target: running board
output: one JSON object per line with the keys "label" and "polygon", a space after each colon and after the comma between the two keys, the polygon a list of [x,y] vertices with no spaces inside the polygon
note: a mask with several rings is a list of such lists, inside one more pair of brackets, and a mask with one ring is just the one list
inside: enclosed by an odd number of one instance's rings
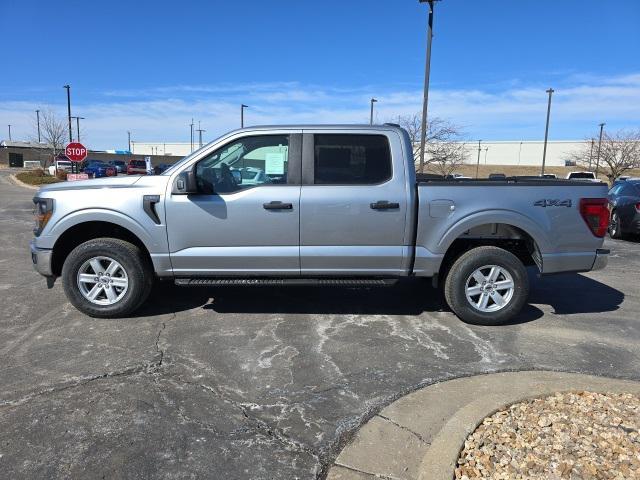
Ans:
{"label": "running board", "polygon": [[378,286],[389,286],[396,283],[398,279],[392,278],[375,279],[367,278],[360,279],[356,278],[177,278],[174,285],[183,286],[191,286],[195,287],[206,286],[341,286],[345,287]]}

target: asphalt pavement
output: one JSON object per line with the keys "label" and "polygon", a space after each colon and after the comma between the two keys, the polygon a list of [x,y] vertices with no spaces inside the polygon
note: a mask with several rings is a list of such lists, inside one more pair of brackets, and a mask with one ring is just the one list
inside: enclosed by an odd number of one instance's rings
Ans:
{"label": "asphalt pavement", "polygon": [[469,326],[459,321],[444,305],[440,294],[424,280],[408,280],[387,288],[355,289],[298,287],[285,289],[265,287],[185,289],[166,284],[157,286],[148,302],[133,319],[99,320],[80,315],[66,300],[60,282],[48,291],[44,279],[33,271],[28,248],[33,223],[31,198],[34,192],[9,183],[7,170],[0,172],[0,400],[0,471],[2,478],[167,478],[264,479],[323,478],[341,449],[362,424],[400,396],[442,380],[488,372],[542,369],[640,380],[640,242],[606,240],[606,247],[613,251],[607,270],[538,278],[533,274],[530,302],[518,320],[509,325],[494,327]]}

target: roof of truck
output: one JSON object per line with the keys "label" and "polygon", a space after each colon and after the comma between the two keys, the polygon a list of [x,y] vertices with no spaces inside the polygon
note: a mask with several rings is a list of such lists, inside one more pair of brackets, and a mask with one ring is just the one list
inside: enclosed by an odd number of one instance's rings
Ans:
{"label": "roof of truck", "polygon": [[274,129],[272,130],[281,129],[323,129],[356,130],[370,129],[374,130],[387,129],[403,129],[400,125],[392,123],[386,123],[382,124],[372,124],[374,125],[366,124],[294,124],[272,125],[254,125],[235,130],[236,131],[248,131],[258,129]]}

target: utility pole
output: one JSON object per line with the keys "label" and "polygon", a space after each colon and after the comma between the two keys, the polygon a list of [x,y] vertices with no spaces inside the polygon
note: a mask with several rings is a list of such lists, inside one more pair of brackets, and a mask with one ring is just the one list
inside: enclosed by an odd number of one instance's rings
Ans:
{"label": "utility pole", "polygon": [[72,133],[71,113],[70,94],[70,85],[65,85],[63,86],[67,91],[67,96],[68,118],[69,141],[70,143],[73,142]]}
{"label": "utility pole", "polygon": [[79,143],[80,141],[80,133],[79,124],[79,120],[84,119],[85,119],[85,117],[73,116],[70,118],[76,119],[77,129],[77,135],[76,139]]}
{"label": "utility pole", "polygon": [[423,102],[421,129],[420,158],[419,169],[422,174],[424,167],[425,146],[426,140],[427,110],[428,106],[429,81],[430,77],[431,50],[432,42],[433,17],[434,13],[434,0],[419,0],[420,3],[428,3],[429,7],[427,37],[426,61]]}
{"label": "utility pole", "polygon": [[11,126],[9,123],[8,127],[9,141],[11,141],[12,140],[11,135]]}
{"label": "utility pole", "polygon": [[595,141],[592,137],[591,142],[591,146],[589,160],[589,165],[588,170],[591,171],[592,165],[592,160],[593,150]]}
{"label": "utility pole", "polygon": [[605,125],[605,123],[601,123],[600,125],[599,123],[600,129],[599,142],[598,146],[596,164],[596,169],[595,173],[596,179],[597,179],[599,171],[599,164],[601,149],[601,145],[603,133],[603,128]]}
{"label": "utility pole", "polygon": [[38,143],[42,142],[41,141],[41,133],[40,128],[39,111],[41,110],[36,110],[37,118],[37,125],[38,139]]}
{"label": "utility pole", "polygon": [[128,150],[131,154],[131,132],[129,131],[127,131],[128,137]]}
{"label": "utility pole", "polygon": [[241,128],[244,128],[244,109],[247,108],[248,108],[248,106],[244,104],[241,104],[241,124]]}
{"label": "utility pole", "polygon": [[196,130],[199,134],[199,147],[202,147],[203,144],[202,139],[202,133],[206,131],[206,130],[201,129],[200,121],[199,120],[198,127],[200,127]]}
{"label": "utility pole", "polygon": [[479,167],[480,161],[481,145],[481,141],[483,140],[478,140],[478,154],[477,158],[476,175],[476,179],[480,178],[479,177]]}
{"label": "utility pole", "polygon": [[487,163],[487,156],[489,147],[485,147],[485,166]]}
{"label": "utility pole", "polygon": [[543,151],[542,168],[541,172],[541,176],[543,176],[545,171],[546,154],[548,137],[548,133],[550,116],[550,112],[552,95],[554,91],[551,87],[545,92],[548,93],[548,105],[546,121],[545,135]]}
{"label": "utility pole", "polygon": [[193,152],[193,143],[194,137],[193,139],[194,133],[194,131],[193,126],[194,128],[193,118],[192,118],[190,126],[190,151]]}
{"label": "utility pole", "polygon": [[377,101],[377,99],[373,98],[371,98],[370,105],[370,125],[373,125],[374,103],[378,102]]}

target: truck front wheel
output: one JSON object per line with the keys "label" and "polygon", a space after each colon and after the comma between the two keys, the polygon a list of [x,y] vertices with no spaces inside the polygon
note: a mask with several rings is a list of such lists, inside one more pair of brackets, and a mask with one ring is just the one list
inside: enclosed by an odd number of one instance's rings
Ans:
{"label": "truck front wheel", "polygon": [[145,301],[151,290],[153,283],[153,271],[139,248],[131,243],[119,239],[109,238],[97,238],[81,244],[71,251],[64,263],[62,270],[62,277],[65,293],[70,302],[79,310],[89,316],[101,318],[112,318],[126,316],[133,312]]}
{"label": "truck front wheel", "polygon": [[515,255],[501,248],[490,246],[482,246],[468,251],[459,257],[452,265],[445,280],[444,292],[448,305],[459,318],[468,323],[483,325],[496,325],[506,323],[519,313],[528,298],[529,284],[526,270],[523,264]]}

